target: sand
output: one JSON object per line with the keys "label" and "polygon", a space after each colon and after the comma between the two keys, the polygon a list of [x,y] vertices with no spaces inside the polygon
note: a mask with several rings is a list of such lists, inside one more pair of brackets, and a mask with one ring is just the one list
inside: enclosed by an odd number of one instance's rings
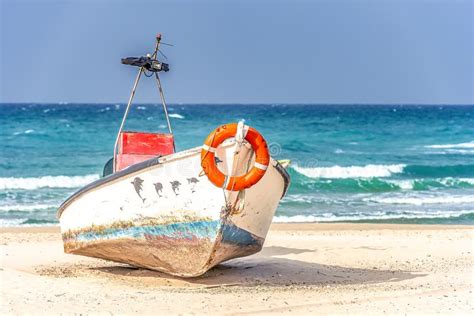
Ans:
{"label": "sand", "polygon": [[474,228],[468,226],[396,225],[374,224],[273,224],[262,252],[253,256],[231,260],[213,269],[203,276],[195,279],[180,279],[160,273],[96,259],[64,254],[58,228],[4,228],[0,230],[1,268],[1,313],[35,313],[170,314],[280,314],[341,313],[374,314],[435,313],[474,314],[474,267],[473,254]]}

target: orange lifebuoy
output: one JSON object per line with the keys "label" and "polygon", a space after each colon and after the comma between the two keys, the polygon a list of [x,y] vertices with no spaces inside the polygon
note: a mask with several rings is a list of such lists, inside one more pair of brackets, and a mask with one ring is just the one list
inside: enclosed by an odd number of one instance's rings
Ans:
{"label": "orange lifebuoy", "polygon": [[[226,190],[239,191],[246,189],[254,185],[264,176],[270,161],[270,157],[268,147],[265,140],[259,132],[253,128],[249,127],[247,132],[245,138],[251,145],[255,153],[255,162],[250,171],[243,175],[230,177],[227,181]],[[219,187],[224,187],[226,180],[226,176],[217,167],[215,159],[215,152],[217,147],[229,138],[235,137],[238,127],[238,123],[231,123],[219,127],[211,133],[205,140],[201,154],[201,165],[206,175],[213,184]]]}

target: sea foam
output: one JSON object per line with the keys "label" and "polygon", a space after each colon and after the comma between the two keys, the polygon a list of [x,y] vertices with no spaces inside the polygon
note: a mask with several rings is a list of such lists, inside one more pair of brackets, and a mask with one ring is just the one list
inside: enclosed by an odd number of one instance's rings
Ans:
{"label": "sea foam", "polygon": [[273,223],[300,223],[323,222],[337,222],[360,221],[386,220],[403,219],[444,219],[460,217],[460,216],[474,214],[474,210],[459,210],[457,211],[447,211],[425,212],[419,212],[415,211],[411,212],[405,212],[397,214],[358,214],[360,215],[351,214],[347,216],[338,216],[335,214],[307,215],[300,215],[288,216],[280,215],[273,218]]}
{"label": "sea foam", "polygon": [[89,174],[91,175],[79,176],[50,176],[36,177],[18,178],[10,177],[4,178],[0,178],[0,190],[13,189],[17,189],[34,190],[40,188],[76,188],[81,187],[99,179],[99,175],[95,174]]}
{"label": "sea foam", "polygon": [[474,148],[474,141],[472,141],[468,142],[455,144],[439,144],[423,146],[426,148],[436,148],[440,149],[457,148]]}
{"label": "sea foam", "polygon": [[0,212],[15,211],[26,211],[24,212],[39,210],[46,210],[56,208],[58,207],[58,205],[46,204],[29,205],[19,204],[14,204],[12,205],[4,205],[0,206]]}
{"label": "sea foam", "polygon": [[388,183],[394,184],[403,190],[409,190],[416,189],[418,190],[429,189],[432,187],[450,187],[454,188],[459,187],[469,187],[474,185],[474,178],[459,178],[448,177],[444,178],[424,179],[412,179],[390,180],[384,180]]}
{"label": "sea foam", "polygon": [[31,129],[27,129],[27,130],[20,132],[14,132],[13,135],[15,136],[23,134],[30,134],[35,132],[35,130]]}
{"label": "sea foam", "polygon": [[1,219],[0,217],[0,227],[12,227],[19,226],[26,220],[24,219]]}
{"label": "sea foam", "polygon": [[424,196],[402,197],[381,197],[365,198],[364,201],[369,202],[373,202],[387,204],[401,204],[416,205],[418,206],[428,204],[459,204],[474,203],[474,195],[463,195],[461,196]]}
{"label": "sea foam", "polygon": [[179,114],[175,113],[172,113],[168,115],[170,116],[168,117],[180,119],[184,119],[185,117]]}
{"label": "sea foam", "polygon": [[370,164],[365,166],[350,166],[344,167],[340,166],[324,167],[307,168],[296,165],[292,167],[297,172],[311,178],[361,178],[384,177],[389,177],[393,174],[402,173],[405,166],[404,164],[384,165],[376,165]]}

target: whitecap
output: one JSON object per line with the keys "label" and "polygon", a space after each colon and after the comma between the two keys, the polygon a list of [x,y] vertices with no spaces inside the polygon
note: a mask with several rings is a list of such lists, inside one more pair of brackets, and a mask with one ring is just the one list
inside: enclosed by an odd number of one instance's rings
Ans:
{"label": "whitecap", "polygon": [[170,116],[168,117],[180,119],[184,119],[185,117],[179,114],[175,113],[172,113],[168,115]]}
{"label": "whitecap", "polygon": [[365,166],[344,166],[320,167],[310,168],[300,167],[297,165],[293,166],[292,168],[299,173],[312,178],[361,178],[384,177],[388,177],[394,174],[398,173],[402,173],[404,168],[406,165],[402,164],[390,165],[374,165],[370,164]]}
{"label": "whitecap", "polygon": [[472,210],[444,211],[429,212],[419,211],[405,211],[398,214],[387,214],[382,212],[378,212],[371,214],[357,214],[342,216],[338,216],[331,213],[326,213],[319,215],[292,215],[294,216],[278,215],[273,218],[273,223],[300,223],[323,222],[339,222],[356,221],[379,220],[409,219],[444,219],[453,218],[469,214],[474,214],[474,209]]}
{"label": "whitecap", "polygon": [[457,204],[474,203],[474,195],[465,195],[461,196],[422,196],[400,197],[382,197],[366,198],[362,200],[369,202],[373,202],[385,204],[403,204],[414,205],[419,206],[427,204]]}
{"label": "whitecap", "polygon": [[53,222],[47,223],[37,223],[23,224],[28,221],[28,218],[16,218],[14,219],[0,219],[0,227],[20,227],[18,226],[25,227],[32,227],[53,226],[58,226],[58,224]]}
{"label": "whitecap", "polygon": [[0,206],[0,211],[6,212],[7,211],[28,211],[41,210],[45,210],[55,208],[59,207],[57,206],[59,205],[45,204],[28,205],[22,204],[15,204],[11,205],[4,205]]}
{"label": "whitecap", "polygon": [[474,148],[474,141],[470,141],[470,142],[459,143],[455,144],[439,144],[423,146],[426,148],[448,149],[449,148]]}
{"label": "whitecap", "polygon": [[14,132],[13,135],[18,136],[16,135],[25,134],[30,134],[35,132],[35,130],[31,129],[29,129],[24,131],[18,132]]}
{"label": "whitecap", "polygon": [[474,149],[468,150],[470,149],[447,149],[446,152],[450,154],[456,154],[469,155],[474,154]]}
{"label": "whitecap", "polygon": [[465,183],[473,184],[474,186],[474,178],[459,178],[458,180],[462,182],[467,182]]}
{"label": "whitecap", "polygon": [[413,189],[415,182],[415,180],[387,180],[386,182],[393,184],[399,187],[400,189],[407,190]]}
{"label": "whitecap", "polygon": [[51,188],[78,188],[88,184],[100,178],[98,174],[91,174],[90,175],[80,176],[54,176],[32,177],[23,178],[5,177],[0,178],[0,190],[13,189],[17,189],[34,190],[40,188],[46,187]]}
{"label": "whitecap", "polygon": [[0,227],[7,227],[18,226],[22,224],[26,219],[0,219]]}

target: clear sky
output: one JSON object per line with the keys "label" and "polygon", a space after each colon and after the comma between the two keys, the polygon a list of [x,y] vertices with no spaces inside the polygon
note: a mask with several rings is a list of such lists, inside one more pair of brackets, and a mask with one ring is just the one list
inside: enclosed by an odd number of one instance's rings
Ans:
{"label": "clear sky", "polygon": [[[31,0],[1,0],[1,63],[0,102],[126,102],[137,70],[120,64],[120,57],[139,55],[151,51],[155,33],[162,32],[165,42],[173,43],[175,47],[164,47],[171,70],[162,76],[167,100],[172,103],[361,103],[474,104],[474,1],[445,0],[367,1],[346,0],[312,1],[205,1],[83,0],[59,1]],[[159,102],[154,84],[149,78],[137,94],[137,102]]]}

